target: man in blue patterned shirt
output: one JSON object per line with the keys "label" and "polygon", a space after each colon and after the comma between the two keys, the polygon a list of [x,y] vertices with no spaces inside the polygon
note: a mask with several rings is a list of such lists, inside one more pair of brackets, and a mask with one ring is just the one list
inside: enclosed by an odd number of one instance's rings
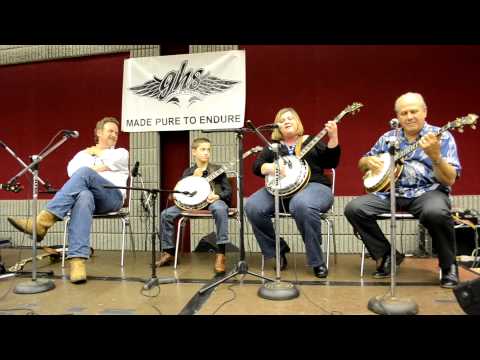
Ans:
{"label": "man in blue patterned shirt", "polygon": [[[403,158],[403,169],[396,183],[396,205],[398,211],[405,211],[414,215],[427,228],[438,251],[439,266],[442,270],[441,287],[452,288],[458,284],[458,277],[454,246],[455,237],[453,220],[451,216],[451,202],[449,196],[452,187],[461,170],[455,140],[449,132],[443,132],[441,136],[436,136],[440,128],[426,123],[427,107],[421,94],[409,92],[399,97],[395,103],[395,111],[401,127],[398,133],[400,152],[418,141],[418,147]],[[376,261],[376,271],[372,276],[379,278],[390,276],[391,267],[391,247],[376,221],[376,215],[390,211],[390,192],[375,192],[357,198],[348,203],[344,211],[346,217],[360,237],[371,255]],[[362,172],[370,171],[375,174],[382,168],[383,162],[378,155],[389,151],[389,140],[395,138],[396,130],[391,130],[383,135],[366,155],[359,160],[359,167]],[[404,255],[397,252],[397,265],[402,262]]]}

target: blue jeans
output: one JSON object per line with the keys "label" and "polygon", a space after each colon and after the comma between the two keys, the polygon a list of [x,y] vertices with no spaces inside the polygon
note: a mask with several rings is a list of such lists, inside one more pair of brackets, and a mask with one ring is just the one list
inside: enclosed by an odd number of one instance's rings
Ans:
{"label": "blue jeans", "polygon": [[114,185],[105,179],[92,169],[87,167],[82,167],[75,172],[71,177],[56,194],[52,200],[47,203],[46,209],[62,220],[70,212],[70,220],[68,228],[69,242],[68,258],[80,257],[88,259],[90,255],[90,237],[93,214],[101,214],[119,210],[123,204],[123,196],[119,189],[104,189],[102,185]]}
{"label": "blue jeans", "polygon": [[[333,196],[330,187],[319,183],[309,183],[305,188],[297,193],[291,198],[284,199],[280,198],[280,212],[289,212],[295,221],[298,229],[304,241],[308,265],[314,267],[325,264],[322,254],[321,245],[322,241],[321,232],[321,214],[327,212],[333,203]],[[275,215],[274,198],[264,187],[250,196],[247,201],[245,207],[245,212],[249,221],[252,226],[254,234],[264,256],[267,259],[275,257],[275,234],[272,219]]]}
{"label": "blue jeans", "polygon": [[[219,244],[225,244],[230,242],[228,238],[228,207],[223,200],[218,200],[209,205],[207,209],[211,211],[215,222],[217,232],[216,243]],[[173,235],[174,237],[174,222],[176,218],[178,218],[183,210],[176,206],[171,206],[161,212],[161,228],[162,250],[174,248]]]}

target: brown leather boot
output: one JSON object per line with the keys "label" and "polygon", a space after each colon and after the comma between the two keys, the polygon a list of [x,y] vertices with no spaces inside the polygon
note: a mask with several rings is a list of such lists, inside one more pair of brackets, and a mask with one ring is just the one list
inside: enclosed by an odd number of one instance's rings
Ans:
{"label": "brown leather boot", "polygon": [[[59,220],[54,214],[46,210],[42,210],[37,216],[36,221],[36,225],[37,241],[41,241],[46,234],[49,228],[55,224],[55,222]],[[8,217],[7,220],[18,230],[24,233],[31,235],[33,231],[32,222],[31,218],[14,218]]]}
{"label": "brown leather boot", "polygon": [[218,253],[220,254],[216,254],[216,258],[214,268],[215,273],[217,274],[221,274],[225,273],[225,266],[226,258],[225,254],[224,254]]}
{"label": "brown leather boot", "polygon": [[174,258],[174,256],[166,252],[162,252],[159,258],[155,263],[156,267],[160,267],[169,265],[173,262]]}
{"label": "brown leather boot", "polygon": [[85,282],[87,279],[86,269],[86,265],[85,264],[86,260],[82,258],[72,258],[70,261],[70,281],[75,284]]}

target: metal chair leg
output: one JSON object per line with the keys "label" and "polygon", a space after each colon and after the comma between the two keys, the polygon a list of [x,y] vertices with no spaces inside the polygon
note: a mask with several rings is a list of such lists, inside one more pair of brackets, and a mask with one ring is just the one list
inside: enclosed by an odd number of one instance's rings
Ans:
{"label": "metal chair leg", "polygon": [[178,259],[178,252],[181,240],[182,238],[183,240],[184,222],[185,222],[187,218],[183,217],[181,217],[178,222],[177,227],[177,235],[175,248],[175,252],[174,269],[178,268],[177,267]]}
{"label": "metal chair leg", "polygon": [[[148,242],[149,238],[150,237],[146,236],[144,242],[144,251],[146,252],[148,248]],[[152,245],[153,247],[153,244]]]}
{"label": "metal chair leg", "polygon": [[325,218],[321,218],[321,220],[326,222],[327,228],[327,249],[326,254],[327,252],[327,258],[326,262],[327,270],[329,267],[330,249],[330,245],[333,240],[334,261],[335,265],[337,262],[337,252],[335,238],[334,225],[332,220],[327,217],[323,217]]}
{"label": "metal chair leg", "polygon": [[131,224],[128,218],[127,221],[126,225],[128,226],[128,230],[130,238],[132,249],[134,256],[135,258],[136,256],[136,248],[134,239],[131,227]]}
{"label": "metal chair leg", "polygon": [[326,265],[327,269],[329,269],[329,265],[330,251],[330,229],[331,231],[329,221],[330,220],[326,219],[325,220],[327,223],[327,246],[326,257],[327,257],[326,261]]}
{"label": "metal chair leg", "polygon": [[189,223],[190,219],[189,217],[186,217],[183,223],[182,224],[181,236],[180,238],[179,249],[180,257],[183,252],[184,246],[185,228],[188,220]]}
{"label": "metal chair leg", "polygon": [[362,246],[361,264],[361,272],[360,274],[362,278],[364,275],[364,269],[365,255],[365,251],[366,249],[364,243]]}
{"label": "metal chair leg", "polygon": [[63,241],[62,258],[62,268],[66,267],[65,266],[65,258],[66,246],[66,242],[68,227],[68,223],[70,219],[71,218],[67,217],[65,219],[64,236]]}
{"label": "metal chair leg", "polygon": [[400,249],[402,254],[405,254],[403,238],[404,228],[403,229],[404,223],[405,222],[401,222],[400,229]]}
{"label": "metal chair leg", "polygon": [[124,260],[125,242],[125,238],[126,222],[123,218],[122,221],[122,240],[121,257],[121,266],[123,269],[124,265]]}
{"label": "metal chair leg", "polygon": [[333,244],[334,254],[334,264],[337,264],[337,255],[336,242],[335,235],[334,222],[332,221],[330,221],[331,231]]}

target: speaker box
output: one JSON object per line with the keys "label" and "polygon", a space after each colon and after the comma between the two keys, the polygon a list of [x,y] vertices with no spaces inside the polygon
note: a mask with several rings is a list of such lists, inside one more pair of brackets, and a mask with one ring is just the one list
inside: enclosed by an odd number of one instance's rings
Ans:
{"label": "speaker box", "polygon": [[479,279],[468,281],[460,284],[452,290],[453,291],[458,302],[462,309],[466,314],[473,315],[480,315],[480,277]]}
{"label": "speaker box", "polygon": [[[466,255],[470,256],[475,248],[475,234],[472,228],[468,227],[463,228],[459,228],[455,229],[455,233],[457,250],[457,255]],[[480,228],[476,228],[478,238],[476,239],[480,239]]]}

